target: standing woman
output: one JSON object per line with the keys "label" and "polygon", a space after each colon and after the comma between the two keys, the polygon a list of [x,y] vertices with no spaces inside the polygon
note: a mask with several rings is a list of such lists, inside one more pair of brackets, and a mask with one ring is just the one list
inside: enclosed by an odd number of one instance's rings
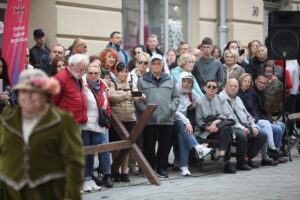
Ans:
{"label": "standing woman", "polygon": [[120,59],[120,58],[117,51],[111,48],[106,48],[100,53],[101,67],[101,78],[105,78],[106,72],[109,71],[110,73],[110,79],[115,79],[116,67]]}
{"label": "standing woman", "polygon": [[256,55],[257,47],[262,44],[261,43],[259,40],[251,40],[253,41],[249,42],[247,49],[248,49],[247,55],[245,59],[245,61],[248,65],[251,62],[252,58]]}
{"label": "standing woman", "polygon": [[[100,144],[104,144],[109,142],[109,137],[107,131],[104,131],[106,127],[100,126],[98,121],[99,117],[99,110],[104,109],[110,116],[110,108],[108,100],[108,88],[105,82],[100,78],[101,74],[100,66],[96,63],[92,63],[88,65],[86,76],[86,80],[84,80],[86,99],[87,97],[87,112],[88,120],[82,127],[82,135],[84,143],[84,146],[95,145]],[[102,189],[94,183],[96,182],[92,178],[94,163],[94,154],[85,156],[86,161],[85,172],[85,181],[83,185],[83,192],[88,192]],[[102,171],[104,175],[103,180],[103,185],[106,187],[112,187],[113,185],[111,178],[110,153],[108,152],[100,153],[100,162]]]}
{"label": "standing woman", "polygon": [[132,81],[131,82],[136,88],[138,80],[140,78],[149,71],[149,68],[150,58],[149,54],[145,52],[141,52],[136,56],[136,60],[135,65],[136,66],[128,75],[128,81]]}
{"label": "standing woman", "polygon": [[53,76],[60,72],[61,70],[65,69],[66,65],[67,67],[67,62],[64,57],[55,57],[52,62],[51,65],[51,75]]}
{"label": "standing woman", "polygon": [[[135,112],[134,101],[140,102],[146,99],[144,95],[140,97],[132,97],[131,90],[130,86],[127,80],[128,75],[129,71],[128,70],[128,66],[124,63],[118,63],[117,68],[116,78],[113,82],[112,80],[109,93],[109,99],[111,106],[112,111],[123,124],[129,133],[130,133],[136,123],[136,117]],[[129,157],[128,154],[121,165],[121,174],[117,174],[114,178],[114,181],[130,182],[128,166],[128,159]],[[111,127],[110,131],[110,142],[119,141],[120,139],[113,127]],[[116,156],[116,153],[114,151],[112,154],[113,160]],[[137,91],[136,86],[133,86],[132,90]]]}
{"label": "standing woman", "polygon": [[243,68],[237,64],[238,56],[238,52],[235,50],[231,49],[224,51],[224,55],[225,63],[223,64],[224,74],[224,79],[226,84],[226,81],[232,78],[234,78],[238,80],[241,75],[245,73],[245,72],[244,68]]}
{"label": "standing woman", "polygon": [[61,200],[65,199],[80,200],[81,198],[80,189],[82,181],[84,164],[82,142],[79,126],[75,122],[70,113],[63,111],[51,104],[49,104],[51,96],[58,93],[60,89],[58,81],[53,78],[49,78],[43,70],[35,69],[23,71],[20,75],[19,81],[13,89],[17,92],[19,106],[5,109],[1,117],[0,134],[0,200]]}

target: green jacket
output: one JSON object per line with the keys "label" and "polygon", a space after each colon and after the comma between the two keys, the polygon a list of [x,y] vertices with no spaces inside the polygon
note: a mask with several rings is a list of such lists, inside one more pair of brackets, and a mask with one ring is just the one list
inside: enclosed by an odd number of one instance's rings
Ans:
{"label": "green jacket", "polygon": [[27,185],[31,188],[34,188],[49,181],[61,179],[65,179],[64,199],[80,199],[80,191],[83,175],[84,160],[82,139],[80,134],[78,125],[73,120],[72,116],[68,113],[59,109],[52,104],[45,115],[34,128],[27,144],[23,140],[21,113],[20,107],[14,108],[6,108],[3,113],[0,119],[0,181],[4,182],[15,190],[18,191]]}

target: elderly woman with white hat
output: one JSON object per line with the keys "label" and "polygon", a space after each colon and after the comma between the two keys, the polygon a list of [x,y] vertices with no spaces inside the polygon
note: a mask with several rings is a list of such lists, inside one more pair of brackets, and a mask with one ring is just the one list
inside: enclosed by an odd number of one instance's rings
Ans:
{"label": "elderly woman with white hat", "polygon": [[49,103],[50,97],[59,92],[60,88],[58,81],[53,78],[49,78],[43,71],[36,69],[23,71],[20,75],[19,82],[13,89],[16,91],[19,104],[16,108],[5,108],[1,117],[0,130],[0,199],[11,200],[50,200],[70,199],[74,200],[81,199],[80,190],[83,174],[84,161],[81,136],[79,132],[79,128],[70,114],[57,108]]}

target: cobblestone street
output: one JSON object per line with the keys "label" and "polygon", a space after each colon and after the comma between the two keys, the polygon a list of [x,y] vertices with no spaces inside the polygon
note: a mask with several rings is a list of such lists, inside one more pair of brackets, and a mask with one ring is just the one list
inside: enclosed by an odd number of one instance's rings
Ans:
{"label": "cobblestone street", "polygon": [[[192,177],[183,177],[177,172],[170,170],[170,178],[166,179],[161,179],[161,186],[150,185],[146,178],[139,176],[131,176],[131,184],[126,184],[116,183],[113,189],[103,189],[103,191],[83,195],[83,200],[97,200],[101,199],[118,200],[131,200],[135,199],[152,200],[152,199],[167,200],[183,199],[188,200],[196,199],[211,200],[258,200],[300,200],[300,157],[297,151],[292,152],[293,161],[273,167],[262,167],[248,171],[238,171],[236,175],[226,174],[222,174],[220,166],[216,169],[216,164],[210,161],[203,162],[204,169],[200,172],[194,168],[192,170]],[[214,168],[213,172],[204,170],[210,168],[210,164]],[[258,163],[261,158],[257,158]]]}

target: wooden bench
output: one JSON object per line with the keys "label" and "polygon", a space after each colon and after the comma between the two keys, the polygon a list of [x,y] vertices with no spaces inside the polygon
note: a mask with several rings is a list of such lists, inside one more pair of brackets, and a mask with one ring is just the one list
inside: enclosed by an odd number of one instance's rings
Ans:
{"label": "wooden bench", "polygon": [[150,165],[139,148],[136,143],[147,122],[158,105],[148,105],[146,109],[143,113],[139,120],[137,121],[136,125],[133,129],[130,134],[128,132],[120,120],[116,117],[114,113],[112,113],[112,125],[118,134],[122,141],[118,141],[105,144],[93,145],[84,147],[84,151],[86,155],[104,152],[115,151],[119,151],[117,155],[112,164],[112,173],[113,175],[117,173],[120,166],[127,154],[130,154],[132,157],[138,164],[141,169],[148,179],[151,184],[160,185],[160,181]]}

